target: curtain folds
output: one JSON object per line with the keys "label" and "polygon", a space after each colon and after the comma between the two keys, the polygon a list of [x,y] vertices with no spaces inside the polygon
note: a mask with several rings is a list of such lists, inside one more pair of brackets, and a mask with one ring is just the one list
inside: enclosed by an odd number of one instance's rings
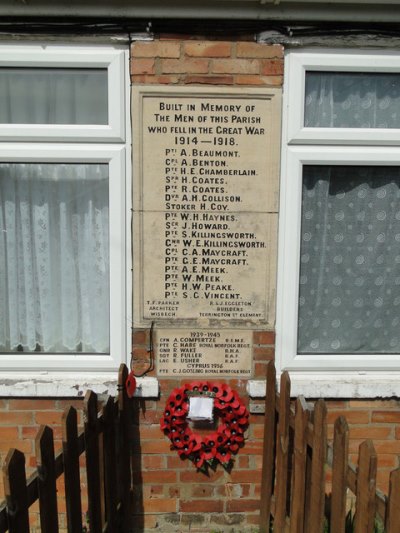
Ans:
{"label": "curtain folds", "polygon": [[109,220],[108,165],[94,164],[0,163],[0,352],[22,351],[104,353],[109,352]]}

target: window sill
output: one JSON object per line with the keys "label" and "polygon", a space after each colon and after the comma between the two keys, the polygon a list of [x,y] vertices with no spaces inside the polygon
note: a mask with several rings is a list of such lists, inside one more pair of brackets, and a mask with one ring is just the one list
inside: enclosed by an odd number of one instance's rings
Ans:
{"label": "window sill", "polygon": [[[322,398],[326,399],[343,398],[381,398],[400,397],[400,372],[351,372],[341,373],[339,372],[322,373],[290,372],[291,386],[291,396],[296,397],[302,395],[306,398]],[[266,384],[265,380],[249,380],[247,387],[247,392],[251,398],[265,398]]]}
{"label": "window sill", "polygon": [[[21,372],[2,372],[0,375],[0,397],[79,397],[84,397],[87,390],[91,390],[99,394],[105,394],[115,396],[117,393],[117,372],[113,372],[93,373],[85,375],[81,373],[44,372],[26,373],[22,376]],[[157,398],[159,394],[159,384],[157,378],[151,377],[137,378],[137,388],[135,393],[135,397],[140,398]]]}

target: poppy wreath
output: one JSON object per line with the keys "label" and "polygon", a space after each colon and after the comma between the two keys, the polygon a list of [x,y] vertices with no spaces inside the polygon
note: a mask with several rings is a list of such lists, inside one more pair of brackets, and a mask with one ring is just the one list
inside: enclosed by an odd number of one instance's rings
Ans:
{"label": "poppy wreath", "polygon": [[[249,423],[249,414],[237,392],[225,384],[195,381],[173,390],[168,399],[160,424],[161,429],[171,441],[171,449],[175,449],[181,458],[189,458],[199,470],[207,471],[208,466],[213,468],[220,462],[227,471],[233,466],[233,457],[244,444],[244,433]],[[204,437],[193,432],[189,425],[187,418],[189,407],[189,396],[203,396],[214,397],[214,415],[220,419],[221,423],[214,432]]]}

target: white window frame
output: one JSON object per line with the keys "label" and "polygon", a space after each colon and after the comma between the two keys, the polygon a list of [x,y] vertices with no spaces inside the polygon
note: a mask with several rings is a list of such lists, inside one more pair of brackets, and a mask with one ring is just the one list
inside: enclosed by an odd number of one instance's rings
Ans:
{"label": "white window frame", "polygon": [[400,129],[366,128],[332,128],[308,127],[304,126],[305,79],[307,71],[357,72],[386,73],[396,73],[400,75],[400,54],[390,51],[380,52],[345,50],[335,52],[320,49],[311,51],[292,51],[286,54],[285,67],[285,87],[284,94],[286,102],[286,139],[289,144],[344,144],[349,143],[353,145],[400,145]]}
{"label": "white window frame", "polygon": [[40,43],[25,45],[0,45],[0,67],[24,67],[31,68],[35,67],[56,68],[106,68],[108,72],[108,125],[96,125],[24,124],[0,124],[0,141],[13,141],[24,140],[72,142],[124,142],[126,137],[126,113],[125,109],[126,64],[127,50],[120,47],[80,45],[81,46]]}
{"label": "white window frame", "polygon": [[301,230],[302,184],[304,165],[362,165],[381,166],[400,165],[400,130],[345,128],[304,128],[304,105],[305,71],[310,70],[352,72],[363,71],[400,72],[400,54],[389,52],[378,52],[313,50],[287,52],[285,67],[283,134],[279,222],[278,271],[276,335],[276,361],[278,373],[287,370],[291,373],[293,395],[302,394],[309,397],[368,397],[400,395],[400,354],[318,354],[306,355],[297,353],[297,334]]}
{"label": "white window frame", "polygon": [[92,370],[99,371],[116,370],[121,362],[126,362],[127,339],[126,330],[130,329],[126,321],[127,314],[126,301],[126,255],[125,178],[126,170],[125,166],[126,152],[124,146],[110,145],[77,145],[18,143],[14,144],[0,143],[0,162],[33,163],[104,163],[109,165],[109,206],[110,276],[110,354],[90,354],[72,353],[68,354],[46,353],[24,353],[15,352],[7,354],[0,353],[0,368],[10,370],[65,370],[78,369],[84,371]]}

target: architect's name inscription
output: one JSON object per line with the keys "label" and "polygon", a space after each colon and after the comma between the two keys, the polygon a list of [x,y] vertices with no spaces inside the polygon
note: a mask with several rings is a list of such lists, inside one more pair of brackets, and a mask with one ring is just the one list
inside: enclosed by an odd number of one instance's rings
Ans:
{"label": "architect's name inscription", "polygon": [[158,365],[157,372],[160,377],[179,377],[194,376],[247,378],[251,376],[251,346],[252,332],[247,330],[162,330],[158,332],[156,341],[158,358]]}
{"label": "architect's name inscription", "polygon": [[264,321],[266,312],[267,255],[269,251],[268,197],[269,159],[268,137],[272,135],[270,119],[270,101],[261,97],[241,97],[237,95],[192,95],[187,92],[180,95],[153,95],[143,98],[142,109],[140,191],[139,219],[142,264],[141,313],[144,320],[202,319]]}

